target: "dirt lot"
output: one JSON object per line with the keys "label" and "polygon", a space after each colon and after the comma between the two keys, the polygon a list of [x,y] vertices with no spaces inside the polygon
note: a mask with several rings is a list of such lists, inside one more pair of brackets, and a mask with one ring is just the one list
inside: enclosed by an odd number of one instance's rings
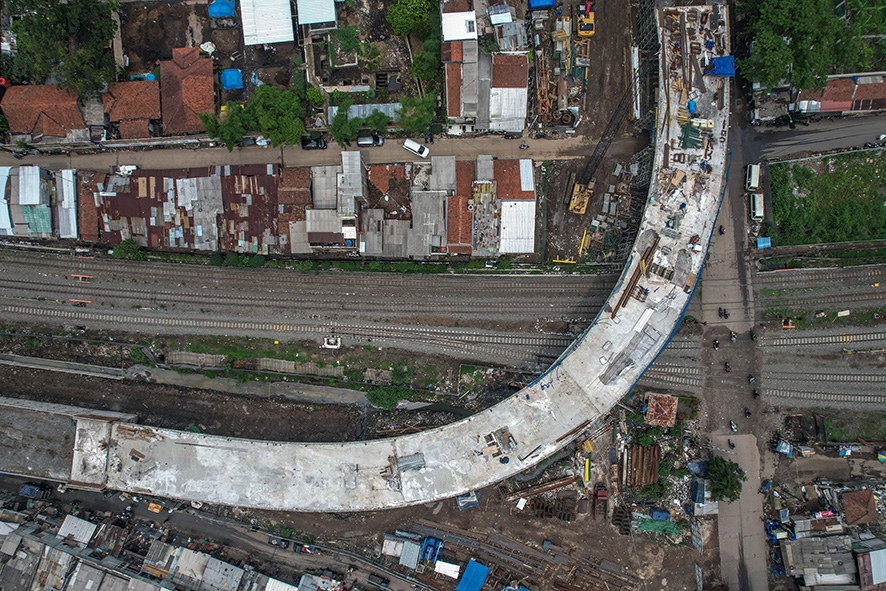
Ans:
{"label": "dirt lot", "polygon": [[129,58],[128,74],[143,74],[151,71],[158,65],[156,61],[172,59],[172,49],[197,45],[207,40],[203,35],[208,32],[208,4],[172,3],[123,3],[120,8],[121,30],[124,54]]}

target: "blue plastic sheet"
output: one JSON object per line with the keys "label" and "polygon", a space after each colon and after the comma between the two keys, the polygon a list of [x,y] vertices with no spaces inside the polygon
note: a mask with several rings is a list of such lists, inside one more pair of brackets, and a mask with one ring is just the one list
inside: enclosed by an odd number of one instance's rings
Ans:
{"label": "blue plastic sheet", "polygon": [[210,4],[208,8],[208,16],[217,18],[222,17],[231,17],[235,15],[235,5],[234,0],[216,0]]}
{"label": "blue plastic sheet", "polygon": [[471,559],[468,564],[456,588],[459,591],[480,591],[484,584],[489,572],[489,568]]}
{"label": "blue plastic sheet", "polygon": [[734,77],[735,71],[734,56],[725,56],[723,57],[714,57],[712,60],[713,69],[711,73],[717,76]]}
{"label": "blue plastic sheet", "polygon": [[222,72],[221,77],[221,82],[223,89],[227,90],[236,89],[243,89],[243,81],[242,72],[238,69],[227,69]]}

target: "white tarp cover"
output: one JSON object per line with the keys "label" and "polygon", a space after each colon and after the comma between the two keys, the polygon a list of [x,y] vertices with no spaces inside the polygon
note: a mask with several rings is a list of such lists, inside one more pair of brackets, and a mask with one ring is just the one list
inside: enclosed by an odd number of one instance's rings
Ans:
{"label": "white tarp cover", "polygon": [[58,223],[59,237],[63,239],[78,239],[77,218],[76,185],[75,176],[77,170],[69,169],[62,169],[56,177],[57,195],[60,196],[59,218]]}
{"label": "white tarp cover", "polygon": [[[240,4],[244,42],[246,46],[270,43],[293,42],[294,38],[291,9],[289,0],[241,0]],[[299,11],[301,12],[301,2],[299,2]],[[333,0],[329,0],[331,5]]]}
{"label": "white tarp cover", "polygon": [[504,254],[534,253],[535,217],[536,203],[532,200],[502,201],[501,224],[501,238],[499,252]]}
{"label": "white tarp cover", "polygon": [[438,560],[435,564],[435,572],[439,573],[445,576],[455,579],[459,578],[460,570],[460,566],[456,564],[449,563]]}
{"label": "white tarp cover", "polygon": [[40,168],[37,166],[21,166],[19,169],[19,205],[40,205],[41,190],[40,183]]}
{"label": "white tarp cover", "polygon": [[476,15],[474,11],[442,13],[442,33],[443,41],[466,40],[477,39]]}
{"label": "white tarp cover", "polygon": [[336,21],[336,13],[334,0],[297,0],[298,21],[300,25],[327,23]]}

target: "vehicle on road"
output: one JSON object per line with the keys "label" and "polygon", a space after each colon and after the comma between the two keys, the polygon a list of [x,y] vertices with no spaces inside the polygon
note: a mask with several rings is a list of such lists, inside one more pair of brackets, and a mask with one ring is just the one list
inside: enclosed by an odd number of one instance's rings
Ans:
{"label": "vehicle on road", "polygon": [[737,432],[737,427],[733,420],[732,422],[730,419],[730,427],[733,432]]}
{"label": "vehicle on road", "polygon": [[595,17],[594,0],[585,0],[584,6],[582,8],[582,14],[578,21],[578,37],[590,37],[594,35],[595,31]]}
{"label": "vehicle on road", "polygon": [[276,546],[282,549],[286,549],[289,545],[289,541],[275,536],[269,536],[268,540],[268,544]]}
{"label": "vehicle on road", "polygon": [[314,139],[307,136],[303,136],[301,140],[301,145],[302,149],[308,150],[317,149],[327,149],[327,141],[322,138]]}
{"label": "vehicle on road", "polygon": [[749,196],[749,206],[751,219],[755,221],[762,221],[764,214],[764,199],[762,193],[751,193]]}
{"label": "vehicle on road", "polygon": [[44,499],[50,496],[51,492],[51,488],[38,484],[28,483],[21,486],[19,490],[19,495],[23,496],[30,499],[39,500]]}
{"label": "vehicle on road", "polygon": [[381,588],[388,588],[390,583],[389,579],[379,576],[373,573],[369,575],[368,580],[369,582],[374,584]]}
{"label": "vehicle on road", "polygon": [[372,133],[366,132],[366,135],[361,135],[357,137],[356,141],[358,146],[361,147],[384,146],[384,138],[376,134]]}
{"label": "vehicle on road", "polygon": [[761,168],[759,164],[752,164],[747,166],[746,184],[745,186],[748,191],[752,192],[757,191],[760,185],[760,176]]}
{"label": "vehicle on road", "polygon": [[524,144],[519,145],[520,149],[526,150],[524,149],[528,149],[529,145],[524,143]]}
{"label": "vehicle on road", "polygon": [[512,140],[521,138],[522,136],[523,135],[508,133],[503,135],[504,139],[508,140]]}
{"label": "vehicle on road", "polygon": [[403,148],[421,157],[422,158],[426,158],[429,154],[429,149],[426,147],[411,139],[407,139],[404,141]]}
{"label": "vehicle on road", "polygon": [[733,441],[730,439],[728,439],[728,445],[730,449],[735,449],[735,445]]}

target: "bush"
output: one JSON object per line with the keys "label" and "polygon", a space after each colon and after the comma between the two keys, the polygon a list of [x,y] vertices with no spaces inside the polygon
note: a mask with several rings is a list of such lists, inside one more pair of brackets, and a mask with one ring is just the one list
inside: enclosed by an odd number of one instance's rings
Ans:
{"label": "bush", "polygon": [[266,260],[263,255],[256,254],[248,259],[248,267],[261,267],[265,264]]}
{"label": "bush", "polygon": [[241,265],[241,256],[237,253],[231,252],[226,255],[225,261],[225,265],[235,267]]}
{"label": "bush", "polygon": [[741,493],[742,485],[747,477],[743,472],[739,472],[739,465],[731,460],[727,460],[719,456],[711,456],[707,463],[708,478],[712,481],[711,494],[712,492],[712,500],[717,501],[724,500],[730,502],[738,499]]}
{"label": "bush", "polygon": [[344,52],[350,52],[356,50],[360,47],[360,43],[355,26],[351,25],[334,30],[340,49]]}
{"label": "bush", "polygon": [[408,399],[410,393],[409,389],[403,386],[398,386],[383,386],[370,389],[367,393],[367,400],[374,406],[386,409],[392,409],[396,408],[400,400]]}
{"label": "bush", "polygon": [[113,257],[118,259],[141,260],[145,260],[146,256],[144,252],[142,252],[140,247],[133,239],[127,239],[123,241],[113,249]]}
{"label": "bush", "polygon": [[364,376],[362,371],[358,369],[345,370],[344,374],[347,379],[351,381],[360,382],[364,381]]}
{"label": "bush", "polygon": [[406,384],[410,382],[411,374],[412,373],[407,364],[396,364],[391,373],[391,381],[395,384]]}
{"label": "bush", "polygon": [[320,89],[313,87],[311,87],[307,90],[306,95],[308,99],[314,107],[321,107],[325,100],[325,96],[324,92]]}
{"label": "bush", "polygon": [[209,264],[215,266],[221,266],[225,261],[223,255],[219,253],[214,253],[209,259]]}

